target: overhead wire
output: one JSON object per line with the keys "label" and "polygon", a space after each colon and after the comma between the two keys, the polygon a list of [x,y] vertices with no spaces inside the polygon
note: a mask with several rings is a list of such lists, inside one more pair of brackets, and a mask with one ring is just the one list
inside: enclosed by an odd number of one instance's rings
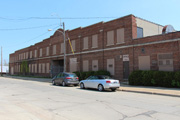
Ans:
{"label": "overhead wire", "polygon": [[34,29],[46,27],[58,25],[59,24],[50,24],[52,25],[48,25],[40,26],[32,27],[18,28],[14,28],[10,29],[4,28],[0,28],[0,31],[8,31],[19,30],[23,30]]}

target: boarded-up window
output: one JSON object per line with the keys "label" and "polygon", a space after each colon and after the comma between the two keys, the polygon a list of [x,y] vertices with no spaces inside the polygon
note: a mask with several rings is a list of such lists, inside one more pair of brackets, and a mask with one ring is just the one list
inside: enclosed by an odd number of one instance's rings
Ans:
{"label": "boarded-up window", "polygon": [[46,56],[49,56],[49,47],[46,47]]}
{"label": "boarded-up window", "polygon": [[92,70],[94,71],[98,71],[98,60],[92,60]]}
{"label": "boarded-up window", "polygon": [[37,64],[35,64],[35,68],[34,72],[37,73]]}
{"label": "boarded-up window", "polygon": [[124,28],[120,28],[122,29],[117,29],[117,43],[124,43]]}
{"label": "boarded-up window", "polygon": [[89,61],[88,60],[84,60],[83,63],[83,71],[89,71]]}
{"label": "boarded-up window", "polygon": [[112,74],[110,75],[114,75],[114,59],[107,59],[107,71],[108,71]]}
{"label": "boarded-up window", "polygon": [[70,72],[74,72],[77,71],[77,58],[70,58]]}
{"label": "boarded-up window", "polygon": [[46,73],[49,73],[49,63],[46,63]]}
{"label": "boarded-up window", "polygon": [[96,34],[97,35],[93,35],[92,38],[92,48],[97,48],[98,46],[98,35]]}
{"label": "boarded-up window", "polygon": [[28,59],[28,52],[26,52],[26,59]]}
{"label": "boarded-up window", "polygon": [[61,53],[64,53],[64,43],[61,43]]}
{"label": "boarded-up window", "polygon": [[32,64],[32,67],[31,72],[34,73],[34,68],[35,64]]}
{"label": "boarded-up window", "polygon": [[140,56],[138,57],[139,65],[139,70],[150,70],[150,56]]}
{"label": "boarded-up window", "polygon": [[42,66],[42,73],[45,73],[45,63],[43,63]]}
{"label": "boarded-up window", "polygon": [[108,31],[107,34],[107,45],[114,45],[114,31]]}
{"label": "boarded-up window", "polygon": [[40,52],[39,55],[41,58],[42,56],[42,47],[39,52]]}
{"label": "boarded-up window", "polygon": [[173,65],[173,54],[171,53],[167,53],[163,54],[158,54],[158,60],[159,70],[162,71],[173,71],[174,70]]}
{"label": "boarded-up window", "polygon": [[56,53],[56,45],[53,45],[53,55],[57,54]]}
{"label": "boarded-up window", "polygon": [[41,64],[39,64],[39,68],[38,69],[40,74],[41,72]]}
{"label": "boarded-up window", "polygon": [[31,73],[31,64],[29,64],[29,73]]}
{"label": "boarded-up window", "polygon": [[72,40],[71,42],[73,50],[74,52],[76,50],[75,41],[76,40]]}
{"label": "boarded-up window", "polygon": [[83,40],[83,49],[88,49],[88,37],[84,37]]}
{"label": "boarded-up window", "polygon": [[35,50],[34,52],[34,56],[36,59],[37,55],[37,50]]}
{"label": "boarded-up window", "polygon": [[32,58],[32,51],[30,51],[30,58]]}

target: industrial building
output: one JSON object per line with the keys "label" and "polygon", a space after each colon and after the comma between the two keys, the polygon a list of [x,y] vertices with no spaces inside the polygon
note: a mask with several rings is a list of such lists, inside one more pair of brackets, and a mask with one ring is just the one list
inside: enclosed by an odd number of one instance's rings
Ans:
{"label": "industrial building", "polygon": [[129,15],[107,22],[102,22],[98,23],[85,27],[81,27],[71,30],[65,30],[66,38],[70,38],[71,42],[74,51],[74,55],[67,39],[66,44],[66,62],[64,59],[64,43],[63,34],[58,31],[63,31],[63,29],[58,29],[53,35],[46,39],[41,42],[35,44],[23,49],[15,51],[14,53],[10,54],[10,58],[9,69],[11,75],[16,74],[21,74],[21,65],[24,60],[28,65],[28,75],[52,77],[59,72],[63,71],[64,66],[64,62],[66,63],[66,72],[83,71],[87,71],[108,70],[114,78],[118,79],[122,81],[127,80],[130,73],[135,70],[149,70],[172,71],[176,71],[180,70],[180,32],[174,30],[169,26],[163,26],[140,18],[133,15]]}

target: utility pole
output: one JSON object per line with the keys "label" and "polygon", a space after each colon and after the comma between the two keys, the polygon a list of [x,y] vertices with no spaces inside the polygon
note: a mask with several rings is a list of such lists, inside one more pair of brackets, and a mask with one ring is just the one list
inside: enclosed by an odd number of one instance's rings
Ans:
{"label": "utility pole", "polygon": [[66,40],[65,29],[65,25],[63,21],[63,28],[64,40],[64,70],[62,71],[66,72]]}
{"label": "utility pole", "polygon": [[3,60],[2,55],[2,45],[1,48],[1,76],[3,72],[3,65],[2,58]]}

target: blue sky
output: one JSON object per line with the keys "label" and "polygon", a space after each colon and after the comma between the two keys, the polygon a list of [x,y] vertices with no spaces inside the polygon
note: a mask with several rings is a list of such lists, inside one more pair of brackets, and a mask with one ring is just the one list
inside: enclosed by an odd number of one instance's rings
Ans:
{"label": "blue sky", "polygon": [[[105,21],[109,21],[126,15],[133,14],[138,17],[157,23],[162,25],[166,25],[171,24],[175,29],[179,31],[180,27],[179,22],[180,18],[179,14],[180,10],[180,0],[0,0],[0,44],[3,48],[3,60],[9,61],[9,54],[17,50],[27,47],[43,40],[50,37],[55,32],[49,32],[46,30],[56,28],[54,29],[60,28],[60,21],[65,23],[66,29],[73,29],[79,27],[84,27],[98,22]],[[62,19],[64,18],[92,18],[90,19]],[[52,19],[37,19],[38,18],[50,18]],[[95,19],[92,17],[100,17]],[[61,20],[55,18],[62,18]],[[109,18],[103,18],[105,17],[111,17]]]}

